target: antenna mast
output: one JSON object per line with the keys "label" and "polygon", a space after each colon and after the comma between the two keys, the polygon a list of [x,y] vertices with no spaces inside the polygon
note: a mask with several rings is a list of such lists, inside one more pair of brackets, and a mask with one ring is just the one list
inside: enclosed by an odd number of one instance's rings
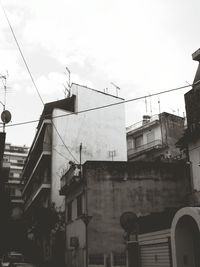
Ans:
{"label": "antenna mast", "polygon": [[[0,74],[0,78],[2,81],[4,92],[4,102],[1,102],[0,100],[1,105],[2,103],[3,108],[3,112],[1,114],[1,119],[3,123],[3,132],[5,132],[5,124],[9,122],[11,118],[11,115],[9,111],[5,110],[6,102],[7,86],[7,79],[6,75],[4,75]],[[8,76],[8,71],[7,74]]]}
{"label": "antenna mast", "polygon": [[63,84],[63,85],[65,89],[64,90],[64,94],[66,98],[68,94],[69,97],[70,95],[71,81],[71,73],[68,67],[65,67],[68,74],[67,77],[68,75],[68,79],[67,86]]}
{"label": "antenna mast", "polygon": [[116,95],[118,98],[118,92],[120,89],[121,88],[112,82],[111,83],[116,89]]}
{"label": "antenna mast", "polygon": [[160,99],[158,97],[158,104],[159,110],[159,114],[161,114]]}
{"label": "antenna mast", "polygon": [[149,93],[150,103],[150,113],[152,117],[152,108],[151,95]]}
{"label": "antenna mast", "polygon": [[4,92],[4,107],[6,104],[6,100],[7,88],[6,83],[7,85],[7,79],[6,75],[1,75],[0,73],[0,79],[2,80]]}
{"label": "antenna mast", "polygon": [[148,111],[147,108],[147,100],[145,96],[145,103],[146,115]]}
{"label": "antenna mast", "polygon": [[66,69],[68,73],[69,80],[68,82],[68,86],[70,89],[71,85],[71,80],[70,82],[71,78],[71,73],[68,67],[66,67]]}

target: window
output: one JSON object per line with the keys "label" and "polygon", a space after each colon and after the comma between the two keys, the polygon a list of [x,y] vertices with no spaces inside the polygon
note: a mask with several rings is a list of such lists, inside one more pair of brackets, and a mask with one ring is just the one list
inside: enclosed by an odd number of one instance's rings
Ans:
{"label": "window", "polygon": [[16,178],[20,178],[20,173],[13,173],[13,177]]}
{"label": "window", "polygon": [[153,142],[155,138],[154,133],[154,131],[150,130],[147,134],[147,143],[149,143]]}
{"label": "window", "polygon": [[79,195],[77,198],[77,216],[79,216],[83,214],[82,201],[82,195]]}
{"label": "window", "polygon": [[67,220],[68,222],[72,220],[72,201],[68,203],[67,208]]}
{"label": "window", "polygon": [[142,146],[143,144],[143,136],[141,135],[135,138],[135,146],[136,148]]}
{"label": "window", "polygon": [[127,141],[127,145],[128,149],[132,149],[133,147],[133,138],[131,137],[129,137]]}
{"label": "window", "polygon": [[10,188],[10,196],[15,196],[16,195],[16,191],[15,188]]}

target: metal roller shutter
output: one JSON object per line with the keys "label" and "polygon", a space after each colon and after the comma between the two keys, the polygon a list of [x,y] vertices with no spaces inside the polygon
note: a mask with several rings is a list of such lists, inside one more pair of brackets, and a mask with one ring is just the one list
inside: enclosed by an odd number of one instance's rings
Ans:
{"label": "metal roller shutter", "polygon": [[141,257],[142,267],[171,267],[170,259],[170,255],[169,246],[168,242],[164,243],[150,244],[143,245],[140,247]]}

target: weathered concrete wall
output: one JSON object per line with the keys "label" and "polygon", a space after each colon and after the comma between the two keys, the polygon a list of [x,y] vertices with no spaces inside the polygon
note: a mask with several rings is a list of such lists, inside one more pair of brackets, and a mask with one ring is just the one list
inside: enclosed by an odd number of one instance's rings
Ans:
{"label": "weathered concrete wall", "polygon": [[123,231],[120,225],[120,216],[123,212],[128,211],[135,212],[138,216],[148,214],[152,212],[158,212],[170,207],[179,207],[185,204],[185,197],[189,189],[189,182],[186,176],[186,171],[184,165],[179,164],[140,162],[130,162],[126,163],[120,162],[87,162],[84,166],[84,175],[87,179],[88,193],[88,211],[92,218],[88,226],[89,238],[89,249],[91,253],[108,253],[111,251],[119,251],[125,248],[123,237]]}
{"label": "weathered concrete wall", "polygon": [[189,157],[191,164],[192,171],[193,189],[199,191],[200,189],[200,165],[199,167],[200,161],[200,139],[194,139],[194,141],[189,143],[188,147],[189,153]]}
{"label": "weathered concrete wall", "polygon": [[[82,142],[82,164],[87,160],[112,160],[111,155],[109,155],[109,151],[115,151],[114,160],[127,161],[126,133],[125,128],[125,116],[124,105],[121,104],[102,109],[99,109],[84,113],[80,113],[52,119],[65,144],[64,146],[55,129],[53,126],[52,167],[52,201],[54,201],[58,207],[62,207],[63,199],[59,194],[60,184],[60,178],[67,167],[69,160],[74,161],[74,157],[79,164],[80,154],[79,147]],[[74,85],[72,87],[72,94],[76,95],[75,111],[80,111],[105,105],[120,102],[123,100],[122,99],[85,87]],[[53,117],[69,114],[65,111],[56,108],[53,112]]]}
{"label": "weathered concrete wall", "polygon": [[163,141],[169,147],[165,150],[168,150],[170,155],[173,157],[178,155],[180,154],[180,150],[177,146],[176,148],[176,144],[181,137],[183,136],[184,130],[184,119],[181,117],[171,114],[165,112],[160,114],[161,130],[162,131]]}

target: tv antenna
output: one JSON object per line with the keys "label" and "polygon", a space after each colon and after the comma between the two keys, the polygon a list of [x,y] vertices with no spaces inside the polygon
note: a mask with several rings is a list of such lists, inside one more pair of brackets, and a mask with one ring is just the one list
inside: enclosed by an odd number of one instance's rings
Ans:
{"label": "tv antenna", "polygon": [[70,96],[71,81],[71,73],[68,67],[66,66],[65,68],[67,72],[67,74],[65,73],[68,77],[67,86],[63,84],[63,85],[65,89],[64,88],[64,93],[65,97]]}
{"label": "tv antenna", "polygon": [[[3,132],[5,132],[5,123],[6,125],[9,121],[10,123],[11,117],[11,113],[7,110],[5,108],[6,104],[6,100],[7,86],[7,79],[6,75],[1,75],[0,73],[0,79],[2,80],[4,92],[4,102],[1,102],[0,100],[1,105],[2,103],[3,108],[3,112],[1,114],[1,119],[3,123]],[[7,75],[8,77],[8,73],[7,71]]]}
{"label": "tv antenna", "polygon": [[70,95],[70,90],[63,82],[64,92],[65,98],[69,97]]}
{"label": "tv antenna", "polygon": [[146,115],[148,111],[147,104],[147,98],[145,96],[145,103]]}
{"label": "tv antenna", "polygon": [[6,75],[4,75],[0,74],[0,78],[2,82],[4,91],[4,107],[6,105],[6,101],[7,87],[7,79]]}
{"label": "tv antenna", "polygon": [[158,102],[159,114],[161,114],[161,108],[160,99],[158,97]]}
{"label": "tv antenna", "polygon": [[121,88],[112,82],[111,83],[116,89],[116,95],[118,98],[118,92],[120,89]]}
{"label": "tv antenna", "polygon": [[66,67],[66,71],[68,72],[68,87],[71,87],[71,73],[68,67]]}
{"label": "tv antenna", "polygon": [[110,156],[113,162],[114,158],[114,157],[118,156],[116,154],[116,150],[112,150],[108,151],[109,158]]}
{"label": "tv antenna", "polygon": [[150,106],[150,113],[152,117],[152,105],[151,98],[151,94],[149,93]]}

